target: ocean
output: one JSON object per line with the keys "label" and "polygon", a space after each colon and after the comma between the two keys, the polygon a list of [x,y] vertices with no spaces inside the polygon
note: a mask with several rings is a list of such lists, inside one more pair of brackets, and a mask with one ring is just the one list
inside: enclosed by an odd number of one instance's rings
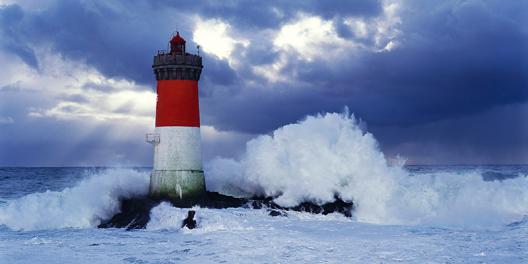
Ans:
{"label": "ocean", "polygon": [[289,211],[285,217],[271,217],[267,209],[209,209],[196,207],[197,229],[180,228],[188,210],[162,203],[153,208],[146,229],[129,231],[122,229],[97,229],[98,224],[119,212],[120,199],[146,195],[149,187],[149,168],[0,168],[0,263],[528,263],[528,166],[405,166],[405,159],[387,159],[372,134],[367,132],[352,115],[331,113],[307,117],[297,123],[284,126],[269,134],[259,136],[247,142],[245,152],[238,157],[213,159],[204,163],[207,190],[235,196],[274,196],[274,202],[287,208],[306,201],[321,204],[333,201],[336,197],[355,204],[351,219],[339,214],[321,215]]}
{"label": "ocean", "polygon": [[[112,215],[117,209],[116,198],[147,192],[149,168],[0,168],[0,263],[269,263],[482,263],[528,263],[528,219],[524,215],[528,208],[526,181],[528,166],[407,166],[410,177],[451,176],[472,178],[475,173],[480,175],[484,184],[504,189],[506,194],[511,191],[511,197],[496,194],[489,188],[484,191],[498,200],[494,202],[504,206],[519,206],[515,209],[496,212],[496,204],[483,204],[494,208],[478,210],[481,190],[473,189],[474,196],[459,193],[443,194],[458,196],[453,202],[466,203],[444,209],[465,208],[471,212],[451,214],[452,220],[441,216],[442,208],[437,208],[438,220],[399,224],[371,223],[334,214],[324,216],[289,211],[287,217],[271,217],[265,209],[209,209],[197,208],[198,229],[180,229],[180,223],[187,212],[164,203],[153,209],[151,221],[145,230],[96,229],[100,219]],[[521,188],[522,198],[511,185]]]}

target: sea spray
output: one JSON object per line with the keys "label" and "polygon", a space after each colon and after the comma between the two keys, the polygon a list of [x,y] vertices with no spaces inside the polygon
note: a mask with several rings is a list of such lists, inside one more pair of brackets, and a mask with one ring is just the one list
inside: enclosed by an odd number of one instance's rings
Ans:
{"label": "sea spray", "polygon": [[392,195],[395,198],[385,205],[391,210],[393,218],[385,219],[382,223],[415,224],[424,224],[436,226],[452,226],[474,228],[484,228],[501,226],[523,218],[528,212],[528,177],[521,174],[517,177],[503,180],[485,181],[480,170],[475,169],[467,171],[456,171],[445,172],[439,171],[427,173],[410,174],[397,180],[398,186]]}
{"label": "sea spray", "polygon": [[248,142],[245,155],[239,160],[218,158],[212,161],[207,168],[208,177],[207,186],[213,190],[237,195],[250,194],[278,197],[274,201],[283,206],[294,206],[304,201],[308,201],[320,204],[333,201],[336,194],[343,200],[357,202],[356,213],[361,220],[375,222],[388,217],[385,205],[388,201],[395,185],[393,176],[404,173],[400,166],[389,166],[385,158],[372,134],[363,131],[355,118],[347,113],[328,113],[323,115],[309,116],[300,122],[279,128],[270,135],[262,135]]}
{"label": "sea spray", "polygon": [[140,195],[145,195],[148,191],[148,173],[130,169],[109,169],[88,177],[73,187],[58,191],[49,191],[41,193],[33,193],[17,199],[8,201],[0,206],[0,223],[14,230],[34,230],[64,228],[84,228],[97,226],[101,220],[109,218],[119,210],[119,199]]}
{"label": "sea spray", "polygon": [[[528,177],[521,171],[496,180],[487,173],[477,169],[458,169],[446,170],[438,169],[416,172],[406,170],[399,164],[389,165],[372,134],[365,132],[352,115],[331,113],[308,117],[297,123],[285,126],[268,135],[262,135],[248,142],[246,152],[240,159],[216,159],[208,164],[206,177],[208,190],[228,194],[251,196],[257,195],[274,196],[276,202],[284,206],[292,206],[308,201],[320,204],[333,201],[336,195],[346,201],[353,201],[355,206],[354,218],[361,222],[387,224],[481,227],[488,227],[507,224],[521,219],[528,214]],[[148,172],[140,172],[130,169],[109,169],[90,176],[73,187],[58,191],[30,194],[14,200],[8,199],[0,204],[0,224],[15,230],[27,230],[95,227],[104,219],[108,219],[119,210],[118,199],[145,195],[148,190]],[[164,221],[177,221],[164,218],[172,212],[166,204],[155,211],[153,216],[155,220],[149,227],[165,226]],[[204,210],[203,214],[211,214],[211,210]]]}
{"label": "sea spray", "polygon": [[419,174],[410,173],[400,165],[389,165],[372,134],[364,131],[353,116],[346,113],[330,113],[307,117],[302,121],[279,128],[269,135],[262,135],[248,142],[245,154],[239,159],[216,158],[207,165],[207,185],[210,190],[241,196],[261,195],[276,197],[274,201],[283,206],[293,206],[307,200],[319,204],[333,201],[335,195],[346,201],[353,201],[356,208],[354,216],[358,221],[381,224],[420,224],[470,226],[474,227],[506,224],[521,218],[528,213],[528,178],[524,175],[500,181],[485,181],[479,171],[475,170],[456,172],[435,172]]}

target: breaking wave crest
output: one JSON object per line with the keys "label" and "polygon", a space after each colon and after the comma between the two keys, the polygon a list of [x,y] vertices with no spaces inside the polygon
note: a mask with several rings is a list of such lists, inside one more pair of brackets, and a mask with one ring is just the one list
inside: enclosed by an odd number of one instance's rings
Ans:
{"label": "breaking wave crest", "polygon": [[[287,207],[308,201],[321,204],[334,201],[336,196],[355,203],[354,218],[361,222],[381,224],[415,224],[484,227],[507,224],[521,219],[528,214],[528,177],[522,174],[512,175],[495,180],[494,176],[475,170],[465,170],[410,172],[400,164],[389,164],[372,134],[365,132],[357,120],[347,113],[329,113],[309,117],[299,122],[281,127],[269,135],[262,135],[248,142],[245,154],[239,159],[218,158],[208,163],[206,169],[206,178],[208,190],[236,196],[248,196],[259,195],[276,197],[274,202]],[[145,195],[148,191],[148,173],[130,169],[109,169],[90,176],[73,187],[62,190],[30,194],[14,200],[6,200],[0,203],[0,224],[15,230],[29,230],[96,227],[102,219],[111,218],[119,209],[119,199]],[[152,219],[146,228],[154,230],[177,226],[186,213],[163,203],[151,212]],[[201,210],[208,215],[203,221],[213,229],[220,229],[226,225],[224,216],[209,210]],[[226,224],[232,226],[237,226],[235,222]]]}
{"label": "breaking wave crest", "polygon": [[41,193],[33,193],[17,199],[8,201],[0,206],[0,223],[14,230],[34,230],[64,228],[79,228],[94,227],[98,225],[102,219],[106,219],[114,215],[119,209],[119,199],[146,194],[148,190],[148,173],[138,171],[130,169],[110,169],[91,176],[82,181],[74,187],[65,189],[61,191],[49,191]]}
{"label": "breaking wave crest", "polygon": [[207,189],[238,196],[257,195],[273,196],[278,204],[285,206],[294,206],[306,200],[320,204],[333,201],[336,195],[347,201],[353,201],[356,207],[355,218],[362,222],[385,224],[428,224],[472,226],[486,226],[498,224],[505,224],[520,218],[528,213],[528,178],[524,175],[499,181],[484,180],[480,172],[476,170],[452,172],[411,173],[403,168],[403,163],[390,166],[372,134],[363,131],[354,116],[347,113],[329,113],[322,115],[310,116],[297,123],[287,125],[276,130],[270,135],[262,135],[248,142],[245,154],[239,159],[217,158],[207,165]]}

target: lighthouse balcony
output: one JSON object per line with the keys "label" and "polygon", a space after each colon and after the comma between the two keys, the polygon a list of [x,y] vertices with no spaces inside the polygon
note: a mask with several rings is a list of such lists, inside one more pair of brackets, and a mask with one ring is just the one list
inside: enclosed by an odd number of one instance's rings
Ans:
{"label": "lighthouse balcony", "polygon": [[202,68],[202,59],[200,56],[191,54],[187,54],[183,55],[167,53],[158,53],[155,57],[154,55],[154,60],[153,65],[155,66],[170,65],[187,65]]}
{"label": "lighthouse balcony", "polygon": [[147,133],[145,137],[146,137],[146,142],[152,144],[158,144],[160,141],[160,137],[159,133]]}

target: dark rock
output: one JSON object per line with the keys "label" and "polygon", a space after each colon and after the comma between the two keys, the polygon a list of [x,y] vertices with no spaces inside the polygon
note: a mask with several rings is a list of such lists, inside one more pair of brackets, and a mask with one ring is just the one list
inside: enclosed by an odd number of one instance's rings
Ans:
{"label": "dark rock", "polygon": [[190,229],[194,229],[196,226],[196,221],[194,219],[195,212],[194,210],[190,210],[188,213],[188,214],[187,218],[183,220],[181,228],[182,228],[186,227]]}
{"label": "dark rock", "polygon": [[326,215],[330,213],[339,213],[344,215],[347,217],[352,217],[353,203],[351,202],[346,202],[336,196],[334,202],[328,203],[321,205],[316,204],[311,202],[304,202],[296,206],[292,207],[283,207],[273,202],[273,198],[268,197],[266,198],[253,198],[249,200],[250,207],[254,209],[269,208],[269,209],[286,211],[290,210],[295,211]]}
{"label": "dark rock", "polygon": [[134,197],[136,198],[123,199],[121,202],[120,212],[107,221],[103,221],[97,228],[126,228],[127,230],[136,229],[140,229],[144,228],[150,219],[150,210],[154,207],[160,203],[147,197]]}
{"label": "dark rock", "polygon": [[287,213],[286,212],[282,212],[277,210],[270,210],[269,215],[273,217],[280,216],[287,216]]}
{"label": "dark rock", "polygon": [[325,215],[336,212],[344,215],[347,217],[352,217],[353,203],[349,202],[346,202],[341,199],[337,197],[336,197],[335,201],[331,203],[327,203],[321,206],[323,210],[322,214]]}
{"label": "dark rock", "polygon": [[[224,209],[227,208],[247,208],[260,209],[265,208],[270,209],[270,216],[287,216],[286,211],[290,210],[318,214],[340,213],[348,217],[352,217],[352,211],[354,207],[352,202],[346,202],[336,196],[334,202],[319,205],[311,202],[304,202],[294,207],[283,207],[275,203],[271,197],[238,198],[220,194],[215,192],[207,192],[203,199],[182,206],[186,208],[193,206],[198,206],[206,208]],[[161,202],[147,197],[137,197],[121,200],[121,209],[119,213],[115,215],[110,219],[104,221],[97,227],[102,228],[125,228],[128,230],[145,228],[150,219],[150,210]],[[191,210],[182,224],[182,227],[186,226],[190,229],[197,227],[194,218],[195,212]],[[179,204],[174,206],[181,207]]]}
{"label": "dark rock", "polygon": [[254,209],[261,209],[263,206],[261,202],[257,201],[252,201],[251,203],[251,207]]}
{"label": "dark rock", "polygon": [[215,192],[207,192],[203,200],[200,201],[196,204],[202,207],[209,208],[221,209],[230,208],[235,208],[244,207],[250,201],[246,198],[239,198],[225,195]]}

